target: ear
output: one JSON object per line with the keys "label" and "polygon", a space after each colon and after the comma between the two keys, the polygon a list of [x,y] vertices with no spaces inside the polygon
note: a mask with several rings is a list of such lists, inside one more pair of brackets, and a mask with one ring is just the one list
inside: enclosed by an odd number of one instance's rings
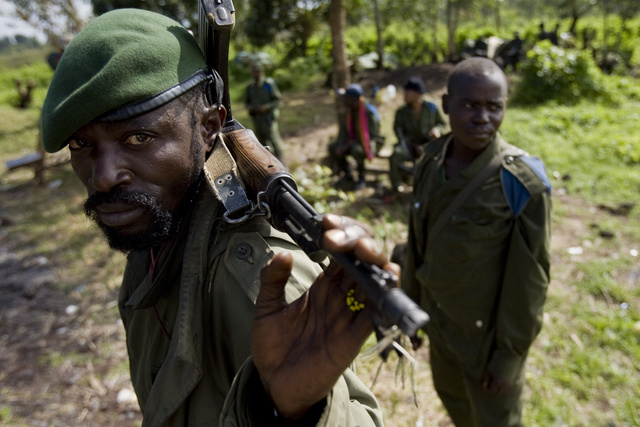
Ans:
{"label": "ear", "polygon": [[447,93],[444,93],[442,96],[442,107],[443,111],[447,116],[449,113],[449,107],[448,103],[449,101],[449,97]]}
{"label": "ear", "polygon": [[213,146],[214,142],[217,135],[221,129],[226,117],[226,109],[222,106],[219,107],[213,106],[208,108],[203,111],[200,129],[203,140],[210,150]]}

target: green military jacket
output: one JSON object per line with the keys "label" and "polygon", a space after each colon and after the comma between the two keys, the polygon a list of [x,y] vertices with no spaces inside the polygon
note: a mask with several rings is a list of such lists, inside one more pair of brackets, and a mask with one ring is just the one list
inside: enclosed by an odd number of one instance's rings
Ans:
{"label": "green military jacket", "polygon": [[429,131],[435,127],[439,128],[441,132],[445,129],[446,123],[437,106],[433,103],[423,99],[421,106],[420,117],[417,119],[410,105],[405,104],[397,110],[393,127],[395,133],[399,140],[403,139],[409,144],[422,144],[430,140]]}
{"label": "green military jacket", "polygon": [[[253,372],[250,343],[255,301],[260,287],[260,270],[276,252],[287,250],[294,255],[294,270],[286,288],[287,301],[292,301],[304,292],[321,270],[285,235],[275,230],[265,220],[257,219],[233,228],[221,220],[221,206],[207,185],[194,206],[188,230],[163,249],[150,273],[151,257],[148,252],[133,252],[129,256],[119,297],[119,308],[125,327],[132,382],[144,417],[143,426],[180,426],[195,425],[251,426],[264,424],[251,418],[260,416],[254,397],[255,387],[262,387]],[[346,371],[328,397],[318,425],[382,425],[381,414],[376,399],[351,371]]]}
{"label": "green military jacket", "polygon": [[[543,308],[549,281],[550,189],[546,176],[541,177],[530,167],[535,159],[540,167],[540,160],[523,156],[505,156],[500,172],[490,178],[465,201],[435,238],[431,248],[426,248],[429,230],[439,215],[480,170],[499,152],[505,148],[499,137],[457,176],[445,181],[443,177],[444,158],[453,137],[449,134],[429,144],[424,155],[416,166],[414,196],[410,211],[408,251],[402,277],[402,287],[432,318],[425,328],[431,340],[447,347],[470,374],[480,378],[486,368],[507,378],[515,379],[522,367],[529,348],[541,328]],[[511,198],[505,196],[505,184],[508,180],[510,192],[521,196],[514,213]]]}
{"label": "green military jacket", "polygon": [[253,82],[248,85],[245,92],[245,104],[247,109],[257,108],[262,106],[266,109],[265,114],[270,114],[273,118],[277,118],[279,114],[279,109],[282,103],[282,96],[278,87],[273,79],[262,77],[258,83]]}

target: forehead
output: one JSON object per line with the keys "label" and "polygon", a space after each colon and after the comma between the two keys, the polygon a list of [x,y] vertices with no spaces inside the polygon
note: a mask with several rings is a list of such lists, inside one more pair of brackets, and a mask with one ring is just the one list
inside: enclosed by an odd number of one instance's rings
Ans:
{"label": "forehead", "polygon": [[463,99],[468,99],[480,101],[485,100],[501,100],[507,97],[507,84],[504,76],[498,73],[481,73],[477,74],[460,76],[454,81],[449,94],[451,98],[456,100]]}
{"label": "forehead", "polygon": [[134,130],[159,132],[160,133],[167,133],[179,128],[182,122],[187,122],[189,110],[185,108],[183,101],[179,98],[147,113],[125,119],[112,121],[108,120],[95,119],[75,132],[74,135],[81,135],[98,130],[113,132],[122,132]]}

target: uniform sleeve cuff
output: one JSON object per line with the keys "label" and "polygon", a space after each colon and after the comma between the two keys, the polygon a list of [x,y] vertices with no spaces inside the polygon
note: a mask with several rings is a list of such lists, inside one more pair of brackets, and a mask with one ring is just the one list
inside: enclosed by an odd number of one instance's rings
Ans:
{"label": "uniform sleeve cuff", "polygon": [[487,370],[495,375],[514,381],[517,379],[518,375],[522,368],[526,355],[524,357],[520,356],[515,356],[499,349],[497,349],[493,354],[487,366]]}
{"label": "uniform sleeve cuff", "polygon": [[287,419],[278,414],[271,400],[264,389],[257,370],[254,365],[252,358],[248,358],[238,372],[227,397],[221,418],[221,426],[244,426],[287,427],[310,426],[318,425],[319,420],[325,415],[328,398],[323,399],[311,407],[302,419],[296,420]]}

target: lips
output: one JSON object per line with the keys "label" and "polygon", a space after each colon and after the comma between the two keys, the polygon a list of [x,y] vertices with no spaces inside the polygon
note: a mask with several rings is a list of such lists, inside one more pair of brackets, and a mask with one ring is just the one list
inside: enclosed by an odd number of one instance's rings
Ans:
{"label": "lips", "polygon": [[481,128],[472,128],[467,130],[467,133],[470,135],[487,136],[495,134],[493,129]]}
{"label": "lips", "polygon": [[136,221],[142,217],[145,211],[142,207],[125,203],[104,203],[97,206],[95,210],[101,222],[110,227],[121,228],[133,225]]}

